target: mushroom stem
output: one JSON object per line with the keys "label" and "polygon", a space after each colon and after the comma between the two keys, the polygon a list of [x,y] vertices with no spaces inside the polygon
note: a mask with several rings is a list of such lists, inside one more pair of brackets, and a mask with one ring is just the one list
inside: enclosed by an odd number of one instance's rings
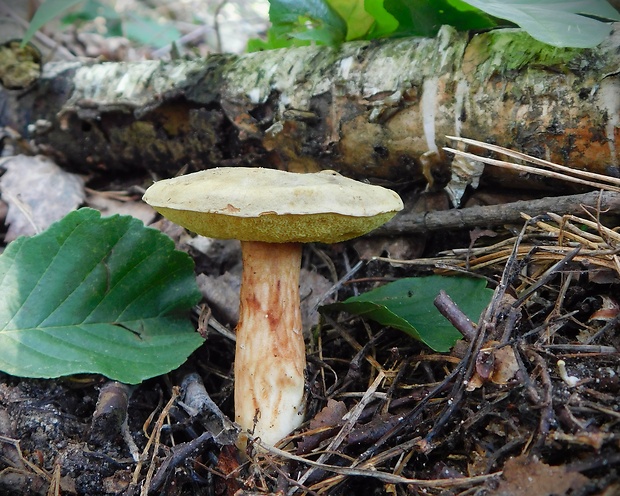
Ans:
{"label": "mushroom stem", "polygon": [[235,367],[235,413],[237,424],[271,446],[302,424],[304,411],[304,391],[305,347],[302,330],[299,289],[299,279],[301,260],[301,243],[270,243],[250,241],[242,241],[243,272],[240,294],[240,316],[237,331]]}

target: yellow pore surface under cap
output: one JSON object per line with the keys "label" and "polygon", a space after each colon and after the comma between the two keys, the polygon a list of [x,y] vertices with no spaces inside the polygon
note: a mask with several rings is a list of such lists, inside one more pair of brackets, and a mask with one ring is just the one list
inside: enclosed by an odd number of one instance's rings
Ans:
{"label": "yellow pore surface under cap", "polygon": [[332,171],[323,171],[311,174],[300,174],[261,168],[218,168],[157,182],[147,190],[143,199],[168,219],[201,235],[224,239],[239,239],[243,241],[286,242],[315,242],[334,243],[362,235],[385,223],[403,208],[402,202],[396,193],[388,189],[363,183],[346,178]]}

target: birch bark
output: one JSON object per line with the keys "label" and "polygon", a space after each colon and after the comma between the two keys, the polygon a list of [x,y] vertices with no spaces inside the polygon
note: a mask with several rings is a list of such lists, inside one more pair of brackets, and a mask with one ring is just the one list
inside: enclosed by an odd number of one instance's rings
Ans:
{"label": "birch bark", "polygon": [[[36,87],[21,92],[0,90],[1,122],[18,130],[47,152],[78,170],[113,170],[144,169],[166,177],[188,165],[189,171],[225,165],[269,166],[294,171],[314,171],[331,167],[348,176],[403,182],[431,182],[440,188],[461,176],[473,182],[481,171],[478,164],[453,162],[441,150],[451,143],[445,135],[464,136],[501,145],[574,167],[619,177],[620,171],[620,24],[611,35],[601,46],[590,50],[558,49],[535,42],[525,33],[503,30],[470,36],[444,26],[436,38],[346,43],[341,48],[305,47],[235,56],[217,55],[194,61],[123,63],[48,63]],[[512,176],[509,186],[549,189],[548,179]],[[485,178],[501,179],[507,173],[486,169]]]}

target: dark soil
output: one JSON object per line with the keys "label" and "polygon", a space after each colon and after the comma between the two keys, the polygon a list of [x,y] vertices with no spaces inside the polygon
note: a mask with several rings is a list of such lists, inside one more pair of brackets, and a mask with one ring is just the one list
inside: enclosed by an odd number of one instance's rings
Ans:
{"label": "dark soil", "polygon": [[[303,295],[322,294],[314,275],[334,286],[359,260],[388,253],[416,264],[367,261],[334,293],[338,301],[399,278],[437,273],[452,275],[464,272],[485,279],[496,292],[487,312],[474,330],[457,323],[467,336],[448,353],[436,353],[398,330],[343,313],[327,312],[307,335],[307,422],[278,450],[263,450],[251,445],[243,450],[236,448],[232,406],[234,342],[205,323],[205,312],[193,314],[196,327],[207,333],[206,342],[181,369],[130,388],[98,376],[69,377],[53,380],[24,379],[0,373],[0,495],[108,495],[221,496],[265,494],[493,496],[620,495],[620,236],[615,232],[574,220],[561,223],[566,232],[553,231],[559,220],[545,218],[543,223],[531,222],[520,237],[523,225],[505,226],[489,231],[416,234],[391,240],[370,239],[331,247],[306,247],[304,254],[307,287]],[[238,271],[239,253],[233,245],[215,243],[206,253],[187,243],[187,233],[160,221],[156,224],[195,259],[197,271],[214,277],[230,272],[221,294],[209,301],[215,319],[233,329],[236,309],[229,297]],[[152,178],[126,179],[103,174],[89,178],[88,186],[98,192],[103,211],[116,200],[131,211],[140,204],[140,187]],[[115,53],[99,35],[88,43],[80,37],[78,54],[96,53],[113,60],[127,57],[124,43]],[[41,153],[2,127],[0,144],[3,155]],[[190,408],[189,384],[200,393],[202,385],[218,408]],[[187,2],[167,2],[156,16]],[[0,201],[0,225],[4,225],[7,205]],[[578,242],[575,233],[589,232],[588,242]],[[569,377],[561,378],[558,362],[563,360]],[[73,28],[63,37],[78,45]],[[603,222],[611,228],[620,224],[615,219]],[[457,308],[446,312],[458,322]]]}
{"label": "dark soil", "polygon": [[[434,353],[401,332],[345,314],[327,313],[308,339],[308,421],[282,452],[263,452],[250,446],[245,453],[234,446],[234,432],[217,437],[224,420],[211,412],[192,416],[183,407],[183,392],[177,389],[189,373],[197,372],[214,402],[232,417],[232,367],[234,344],[210,328],[206,342],[181,370],[146,382],[133,389],[121,387],[110,407],[102,404],[107,381],[100,377],[72,377],[56,380],[32,380],[0,375],[0,494],[75,494],[92,496],[146,494],[177,495],[217,495],[282,493],[343,495],[354,494],[605,495],[620,494],[620,368],[618,328],[618,272],[603,263],[600,255],[586,255],[558,265],[528,248],[527,254],[478,269],[474,252],[470,252],[470,271],[488,278],[490,287],[499,289],[477,331],[447,354]],[[416,267],[368,261],[338,293],[339,300],[397,278],[428,273],[438,260],[429,260]],[[326,256],[341,275],[355,262],[356,251],[344,246],[305,250],[304,266],[329,278]],[[515,237],[507,247],[549,245],[566,254],[540,227],[532,227],[527,242]],[[326,449],[334,454],[319,461],[327,466],[313,468],[299,461],[299,455],[315,461]],[[447,253],[440,258],[450,265],[463,264],[466,256]],[[561,379],[557,360],[564,360],[570,379]],[[460,237],[452,236],[426,245],[438,247],[448,238],[453,247]],[[127,429],[122,428],[125,400],[127,404]],[[356,422],[345,423],[341,417],[347,412]],[[204,258],[196,261],[202,267],[210,265]],[[135,444],[133,455],[127,433]]]}

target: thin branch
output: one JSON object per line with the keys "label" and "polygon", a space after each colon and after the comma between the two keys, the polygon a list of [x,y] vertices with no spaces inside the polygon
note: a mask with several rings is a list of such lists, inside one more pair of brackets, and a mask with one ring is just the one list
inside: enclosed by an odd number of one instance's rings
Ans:
{"label": "thin branch", "polygon": [[348,476],[358,476],[374,478],[388,483],[401,484],[411,484],[423,487],[435,488],[446,487],[459,487],[468,486],[485,482],[491,479],[501,476],[502,472],[497,472],[490,474],[471,477],[427,480],[423,479],[412,479],[389,473],[379,471],[368,468],[350,468],[330,465],[307,459],[265,444],[261,442],[260,445],[262,449],[276,456],[296,461],[320,469]]}
{"label": "thin branch", "polygon": [[388,223],[374,231],[372,235],[396,235],[443,230],[466,229],[483,226],[494,226],[513,223],[522,223],[521,213],[533,216],[544,215],[551,212],[561,215],[583,213],[584,208],[598,208],[609,213],[620,213],[620,193],[608,191],[601,192],[597,191],[583,194],[569,195],[508,203],[499,205],[479,206],[441,211],[431,211],[419,213],[404,212],[396,216]]}
{"label": "thin branch", "polygon": [[[317,463],[322,463],[328,459],[334,451],[336,451],[351,431],[359,418],[368,402],[374,397],[374,394],[381,383],[385,378],[383,371],[380,371],[376,378],[357,405],[346,415],[345,423],[326,449],[324,453],[318,458]],[[303,474],[297,481],[302,486],[316,469],[312,467]]]}

